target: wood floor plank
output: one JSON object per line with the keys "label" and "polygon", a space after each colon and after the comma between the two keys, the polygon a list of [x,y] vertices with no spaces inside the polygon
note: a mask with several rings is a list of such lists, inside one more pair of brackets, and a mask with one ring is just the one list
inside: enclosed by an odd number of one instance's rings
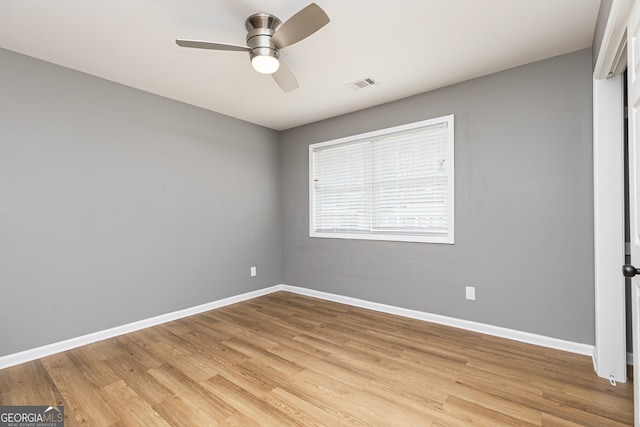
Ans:
{"label": "wood floor plank", "polygon": [[[223,376],[218,375],[203,383],[203,386],[233,407],[240,413],[249,418],[258,424],[280,426],[304,426],[306,421],[313,420],[300,411],[283,411],[282,409],[285,405],[276,405],[264,398],[269,394],[259,396],[235,384]],[[285,412],[294,412],[289,415]]]}
{"label": "wood floor plank", "polygon": [[[227,419],[234,419],[232,415],[225,418],[219,414],[210,412],[211,408],[198,406],[198,402],[190,402],[179,396],[175,396],[154,406],[154,410],[171,426],[209,426],[213,427],[229,425]],[[252,423],[246,423],[247,426],[252,426]]]}
{"label": "wood floor plank", "polygon": [[457,384],[450,388],[450,396],[476,405],[481,407],[488,408],[496,412],[514,419],[519,420],[522,425],[540,425],[543,418],[541,412],[526,405],[514,405],[512,401],[495,395],[469,388],[459,384]]}
{"label": "wood floor plank", "polygon": [[40,361],[37,360],[16,366],[16,368],[0,370],[0,405],[11,405],[11,402],[34,402],[35,405],[62,405],[62,397],[55,385],[53,381]]}
{"label": "wood floor plank", "polygon": [[470,424],[474,424],[492,426],[500,425],[501,426],[535,426],[541,424],[541,416],[535,417],[525,420],[519,417],[514,417],[492,406],[481,404],[460,398],[454,395],[450,395],[443,407],[444,411],[454,414],[459,417],[465,419]]}
{"label": "wood floor plank", "polygon": [[[112,425],[120,420],[109,404],[101,390],[91,379],[84,376],[81,371],[76,369],[68,355],[75,350],[49,356],[40,360],[62,396],[65,408],[65,419],[70,421],[72,426],[76,423],[80,425]],[[34,403],[28,402],[15,403],[18,404],[29,405]]]}
{"label": "wood floor plank", "polygon": [[110,405],[118,416],[120,422],[125,425],[146,426],[168,427],[169,425],[153,408],[150,402],[139,396],[134,391],[128,384],[121,380],[103,388],[103,392]]}
{"label": "wood floor plank", "polygon": [[[152,348],[153,344],[157,342],[148,339],[149,334],[145,334],[141,331],[137,331],[133,333],[125,335],[118,336],[115,341],[121,349],[124,356],[135,360],[146,369],[149,369],[161,366],[164,362],[162,358],[157,357]],[[118,357],[111,357],[105,360],[111,360]]]}
{"label": "wood floor plank", "polygon": [[154,377],[149,373],[144,364],[140,363],[139,359],[123,355],[119,357],[110,359],[106,362],[114,373],[148,403],[153,406],[174,396],[174,393],[168,388],[163,385]]}
{"label": "wood floor plank", "polygon": [[178,369],[168,364],[148,371],[162,384],[170,389],[185,402],[192,406],[196,407],[210,418],[212,423],[219,425],[224,425],[224,419],[237,413],[237,411],[232,407],[209,392],[208,390],[192,380],[185,374]]}
{"label": "wood floor plank", "polygon": [[630,426],[633,418],[633,384],[612,385],[595,375],[590,357],[582,356],[286,292],[279,292],[106,340],[0,371],[0,405],[65,405],[66,426],[339,426],[542,426]]}

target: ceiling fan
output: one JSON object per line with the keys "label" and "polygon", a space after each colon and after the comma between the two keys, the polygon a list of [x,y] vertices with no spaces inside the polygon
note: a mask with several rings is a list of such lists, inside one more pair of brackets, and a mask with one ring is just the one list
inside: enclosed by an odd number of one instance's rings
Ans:
{"label": "ceiling fan", "polygon": [[248,32],[246,39],[246,46],[224,43],[184,39],[176,39],[176,43],[182,47],[232,51],[248,51],[253,68],[260,73],[271,74],[274,80],[284,92],[289,92],[298,88],[298,83],[295,77],[288,67],[279,60],[279,51],[308,37],[323,27],[330,21],[324,10],[315,3],[311,3],[283,23],[280,19],[273,15],[266,13],[257,13],[250,16],[246,19],[245,26]]}

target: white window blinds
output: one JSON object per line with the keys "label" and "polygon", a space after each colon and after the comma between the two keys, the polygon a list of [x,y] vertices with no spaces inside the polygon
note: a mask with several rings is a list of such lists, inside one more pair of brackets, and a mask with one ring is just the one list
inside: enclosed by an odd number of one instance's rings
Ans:
{"label": "white window blinds", "polygon": [[330,237],[446,243],[453,243],[453,115],[357,136],[310,145],[310,235],[314,237]]}

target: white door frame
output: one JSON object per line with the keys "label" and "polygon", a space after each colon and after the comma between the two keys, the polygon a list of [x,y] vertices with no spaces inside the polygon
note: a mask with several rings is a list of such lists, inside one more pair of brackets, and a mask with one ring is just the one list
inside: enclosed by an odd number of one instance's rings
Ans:
{"label": "white door frame", "polygon": [[594,172],[594,242],[595,284],[595,345],[593,359],[597,375],[608,379],[612,378],[620,382],[626,382],[626,332],[625,303],[625,282],[621,269],[625,259],[624,224],[624,157],[623,112],[623,77],[619,75],[612,78],[593,81],[593,102],[594,138],[593,142]]}
{"label": "white door frame", "polygon": [[624,227],[624,141],[623,78],[619,75],[610,76],[620,69],[619,64],[624,53],[626,24],[633,0],[613,0],[594,71],[593,86],[593,105],[594,207],[595,319],[595,331],[594,366],[598,376],[622,382],[627,382],[626,369],[627,360],[626,351],[625,283],[620,269],[625,260]]}

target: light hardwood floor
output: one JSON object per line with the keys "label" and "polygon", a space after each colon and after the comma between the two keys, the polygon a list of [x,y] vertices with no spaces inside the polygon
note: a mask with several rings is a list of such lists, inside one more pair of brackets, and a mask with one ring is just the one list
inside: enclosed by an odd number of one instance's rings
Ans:
{"label": "light hardwood floor", "polygon": [[208,426],[223,425],[246,426],[462,426],[470,425],[599,426],[631,425],[633,416],[632,384],[613,386],[595,375],[590,358],[288,293],[280,292],[72,350],[0,371],[0,405],[65,405],[66,427],[81,425],[110,426]]}

